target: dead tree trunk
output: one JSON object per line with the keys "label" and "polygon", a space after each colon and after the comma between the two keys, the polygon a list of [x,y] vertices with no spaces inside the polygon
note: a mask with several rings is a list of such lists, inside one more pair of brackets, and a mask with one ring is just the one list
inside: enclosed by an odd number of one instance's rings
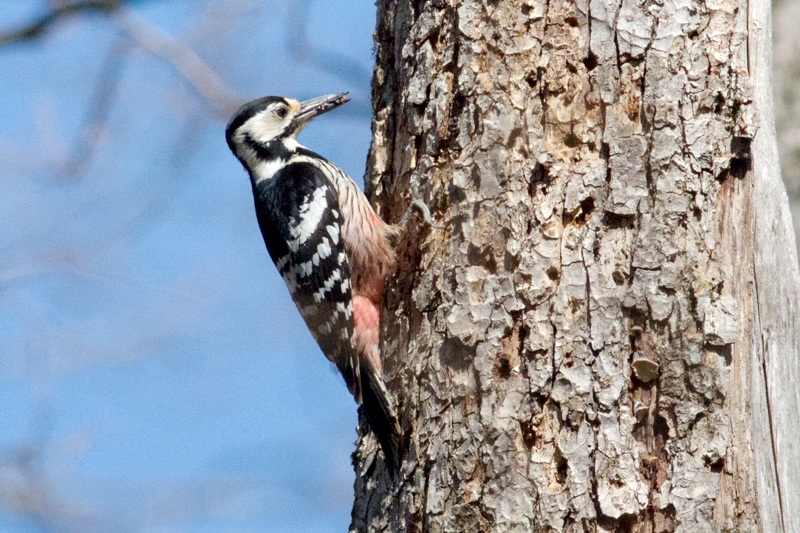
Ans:
{"label": "dead tree trunk", "polygon": [[412,226],[400,247],[398,274],[388,283],[382,322],[385,378],[397,400],[408,449],[399,480],[390,480],[371,436],[360,439],[354,460],[358,477],[351,532],[607,531],[611,532],[800,531],[800,493],[798,421],[799,283],[797,259],[777,164],[769,92],[769,4],[764,0],[485,0],[383,1],[378,1],[377,60],[373,88],[374,122],[367,185],[385,219],[397,220],[413,194],[427,201],[447,230]]}

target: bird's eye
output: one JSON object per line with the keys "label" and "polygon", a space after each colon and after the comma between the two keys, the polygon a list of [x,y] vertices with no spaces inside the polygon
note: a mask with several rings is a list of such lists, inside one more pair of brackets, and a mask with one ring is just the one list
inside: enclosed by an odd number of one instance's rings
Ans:
{"label": "bird's eye", "polygon": [[276,111],[277,116],[282,119],[286,117],[288,113],[288,109],[284,107],[279,107]]}

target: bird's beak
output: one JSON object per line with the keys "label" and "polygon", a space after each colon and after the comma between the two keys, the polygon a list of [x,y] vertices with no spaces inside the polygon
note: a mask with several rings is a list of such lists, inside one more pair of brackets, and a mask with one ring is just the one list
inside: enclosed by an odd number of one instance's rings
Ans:
{"label": "bird's beak", "polygon": [[300,110],[295,116],[295,120],[304,125],[311,121],[315,117],[342,105],[350,100],[347,96],[348,92],[342,92],[323,96],[300,102]]}

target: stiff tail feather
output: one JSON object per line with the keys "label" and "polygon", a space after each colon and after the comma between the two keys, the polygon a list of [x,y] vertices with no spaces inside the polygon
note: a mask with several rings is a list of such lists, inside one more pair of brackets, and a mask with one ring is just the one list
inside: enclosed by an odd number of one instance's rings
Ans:
{"label": "stiff tail feather", "polygon": [[368,423],[375,434],[381,446],[388,467],[392,476],[399,472],[402,462],[402,431],[392,406],[386,389],[382,379],[369,359],[365,357],[360,359],[360,375],[361,379],[362,407]]}

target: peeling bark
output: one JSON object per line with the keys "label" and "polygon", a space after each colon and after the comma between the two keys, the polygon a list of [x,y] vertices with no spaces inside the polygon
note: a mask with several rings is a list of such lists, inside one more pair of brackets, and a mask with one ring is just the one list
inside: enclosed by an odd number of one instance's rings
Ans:
{"label": "peeling bark", "polygon": [[[781,286],[762,292],[758,250],[773,241],[760,233],[760,189],[775,199],[780,182],[760,180],[756,112],[765,108],[753,86],[753,57],[748,58],[748,8],[743,0],[632,1],[628,0],[440,0],[426,2],[378,1],[377,56],[373,87],[373,141],[368,164],[367,187],[386,220],[398,220],[413,194],[430,204],[446,231],[412,226],[399,249],[399,269],[388,285],[382,320],[384,375],[398,404],[408,451],[399,479],[391,481],[370,434],[361,437],[354,457],[357,479],[351,531],[571,531],[701,532],[706,531],[795,531],[773,504],[791,474],[775,446],[765,455],[762,445],[781,445],[792,459],[787,424],[798,404],[784,401],[782,432],[765,423],[773,419],[775,361],[794,371],[791,330],[799,315],[780,315],[779,333],[764,335],[765,295],[798,287],[796,257]],[[792,243],[791,228],[772,226]]]}

